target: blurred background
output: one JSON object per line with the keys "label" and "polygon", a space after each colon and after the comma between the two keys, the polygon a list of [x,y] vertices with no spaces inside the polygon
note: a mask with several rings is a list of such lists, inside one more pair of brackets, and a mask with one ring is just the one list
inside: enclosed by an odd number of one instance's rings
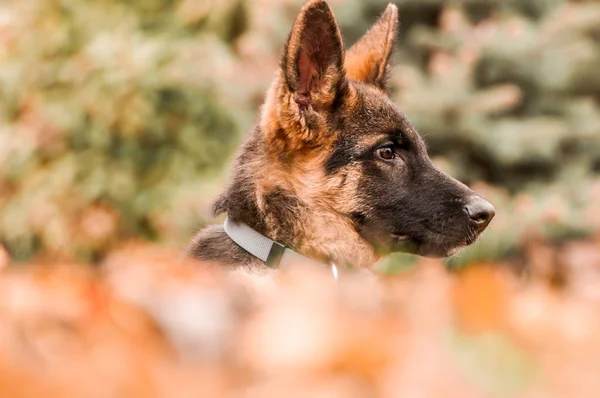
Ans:
{"label": "blurred background", "polygon": [[[177,253],[186,246],[196,230],[211,221],[209,206],[225,183],[236,148],[251,127],[275,70],[281,48],[303,0],[4,0],[0,3],[0,265],[51,261],[103,264],[129,262],[113,254],[127,242],[153,242]],[[512,314],[525,323],[537,359],[544,363],[540,373],[552,368],[544,350],[554,344],[562,348],[549,356],[556,360],[566,352],[581,353],[573,365],[574,373],[590,364],[586,344],[600,335],[600,1],[566,0],[396,0],[401,16],[401,37],[393,76],[393,99],[426,139],[432,158],[445,171],[474,188],[497,207],[497,215],[479,243],[447,262],[460,276],[468,263],[487,271],[476,272],[465,280],[459,276],[458,307],[495,330],[506,322],[496,313]],[[471,344],[461,336],[444,338],[485,388],[482,396],[504,396],[535,375],[535,361],[506,341],[503,334]],[[349,47],[377,19],[389,0],[329,0]],[[424,261],[399,253],[378,266],[389,275],[408,269],[403,277],[423,286],[457,282],[439,273],[429,282],[412,265]],[[19,300],[5,296],[4,316],[21,312],[20,306],[36,293],[40,304],[48,292],[36,284],[24,293],[15,287],[27,280],[18,264],[7,268],[25,280],[18,283],[9,278],[6,286]],[[568,388],[588,388],[575,394],[578,397],[597,397],[593,378],[581,380],[569,373],[564,384],[555,383],[552,397],[574,392]],[[541,330],[572,326],[562,347],[558,334],[536,334]],[[509,304],[538,303],[521,314],[505,308]],[[136,252],[135,265],[157,256],[147,243],[147,257]],[[423,298],[422,309],[435,314],[435,299]],[[489,375],[477,357],[489,365]]]}
{"label": "blurred background", "polygon": [[[122,239],[141,238],[183,247],[198,228],[212,220],[207,209],[223,185],[235,150],[254,122],[259,105],[276,69],[279,53],[302,0],[153,0],[121,1],[46,0],[4,1],[0,6],[0,241],[11,256],[20,261],[40,253],[96,260]],[[596,1],[520,0],[418,1],[397,1],[401,11],[401,35],[393,78],[394,100],[427,139],[432,157],[447,172],[474,187],[498,207],[498,215],[479,245],[452,261],[462,265],[476,258],[500,258],[520,252],[527,238],[543,238],[555,242],[594,234],[600,227],[600,57],[600,5]],[[364,33],[382,11],[388,1],[331,0],[348,46]]]}

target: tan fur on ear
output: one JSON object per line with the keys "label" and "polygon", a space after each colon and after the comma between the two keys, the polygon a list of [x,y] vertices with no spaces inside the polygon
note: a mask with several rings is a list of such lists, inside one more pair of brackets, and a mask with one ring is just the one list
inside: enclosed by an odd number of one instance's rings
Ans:
{"label": "tan fur on ear", "polygon": [[294,99],[301,107],[316,106],[327,106],[335,92],[337,86],[344,77],[343,69],[344,59],[342,36],[332,11],[328,4],[322,0],[310,0],[302,7],[291,31],[282,54],[281,65],[285,80],[289,88],[294,94]]}
{"label": "tan fur on ear", "polygon": [[390,66],[390,59],[397,41],[399,23],[397,7],[393,4],[389,4],[385,11],[378,20],[365,35],[348,50],[345,62],[345,66],[348,77],[355,80],[371,84],[383,90],[387,90],[387,82]]}
{"label": "tan fur on ear", "polygon": [[324,0],[310,0],[302,7],[290,33],[286,44],[282,53],[279,74],[270,92],[269,97],[263,111],[262,123],[270,126],[266,131],[269,139],[280,139],[285,145],[286,149],[296,151],[306,146],[312,147],[324,144],[323,139],[328,136],[326,123],[328,113],[337,99],[347,91],[347,82],[344,70],[344,51],[341,33],[331,9]]}

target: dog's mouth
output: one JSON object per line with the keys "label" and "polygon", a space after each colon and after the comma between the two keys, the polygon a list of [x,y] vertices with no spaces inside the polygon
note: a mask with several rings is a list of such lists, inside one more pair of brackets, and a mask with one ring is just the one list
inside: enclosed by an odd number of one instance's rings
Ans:
{"label": "dog's mouth", "polygon": [[388,229],[389,232],[385,232],[385,226],[374,224],[368,224],[358,231],[364,239],[369,242],[380,255],[386,255],[396,252],[400,252],[418,255],[426,257],[449,257],[455,255],[463,249],[476,242],[486,228],[479,228],[475,225],[470,226],[446,228],[442,231],[427,223],[412,224],[411,228]]}
{"label": "dog's mouth", "polygon": [[390,233],[389,248],[390,252],[403,252],[428,257],[449,257],[455,255],[464,248],[475,242],[479,237],[480,233],[468,233],[465,238],[459,239],[446,235],[429,233],[417,237],[402,233]]}

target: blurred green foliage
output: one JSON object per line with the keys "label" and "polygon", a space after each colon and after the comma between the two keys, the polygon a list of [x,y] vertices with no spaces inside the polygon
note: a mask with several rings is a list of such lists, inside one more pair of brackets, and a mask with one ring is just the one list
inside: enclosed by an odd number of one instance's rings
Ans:
{"label": "blurred green foliage", "polygon": [[[228,57],[230,52],[226,41],[236,38],[232,31],[219,32],[211,25],[188,20],[176,2],[170,1],[41,1],[15,2],[0,6],[3,25],[0,31],[0,208],[0,236],[10,250],[23,258],[40,249],[67,254],[92,255],[103,250],[115,236],[135,236],[160,237],[170,232],[168,215],[178,219],[190,219],[183,208],[173,215],[168,214],[182,204],[178,199],[181,190],[222,165],[237,142],[238,127],[227,100],[212,80],[219,77],[203,75],[219,67],[206,61],[206,57]],[[209,10],[197,10],[197,19],[207,19]],[[227,13],[220,22],[227,24]]]}
{"label": "blurred green foliage", "polygon": [[[302,0],[138,0],[134,1],[98,0],[16,0],[0,3],[0,242],[21,259],[39,251],[93,257],[123,238],[140,236],[184,245],[196,227],[209,220],[207,208],[224,179],[221,174],[244,132],[249,129],[276,67],[278,54]],[[498,206],[498,215],[479,244],[454,261],[458,264],[482,257],[499,257],[518,250],[527,237],[542,235],[556,240],[600,230],[600,210],[592,207],[600,198],[600,3],[589,1],[536,0],[485,1],[398,0],[402,25],[394,79],[394,99],[425,137],[437,164],[472,186]],[[365,31],[389,1],[330,0],[349,45]]]}

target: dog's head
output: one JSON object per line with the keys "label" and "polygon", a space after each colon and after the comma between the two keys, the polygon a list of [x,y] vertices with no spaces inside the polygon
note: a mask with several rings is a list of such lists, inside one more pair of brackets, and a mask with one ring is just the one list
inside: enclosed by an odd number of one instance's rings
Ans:
{"label": "dog's head", "polygon": [[[326,222],[312,222],[324,229],[347,227],[379,254],[402,251],[431,256],[447,256],[474,242],[494,216],[494,207],[464,185],[437,169],[430,160],[423,140],[408,120],[388,97],[386,83],[390,67],[389,62],[397,38],[398,10],[391,4],[371,29],[345,53],[339,28],[329,7],[323,0],[311,0],[305,4],[295,22],[282,54],[279,71],[262,111],[260,130],[267,148],[265,157],[271,162],[262,166],[262,193],[289,191],[307,208],[306,219],[322,217]],[[318,237],[319,231],[312,231],[312,235]]]}

